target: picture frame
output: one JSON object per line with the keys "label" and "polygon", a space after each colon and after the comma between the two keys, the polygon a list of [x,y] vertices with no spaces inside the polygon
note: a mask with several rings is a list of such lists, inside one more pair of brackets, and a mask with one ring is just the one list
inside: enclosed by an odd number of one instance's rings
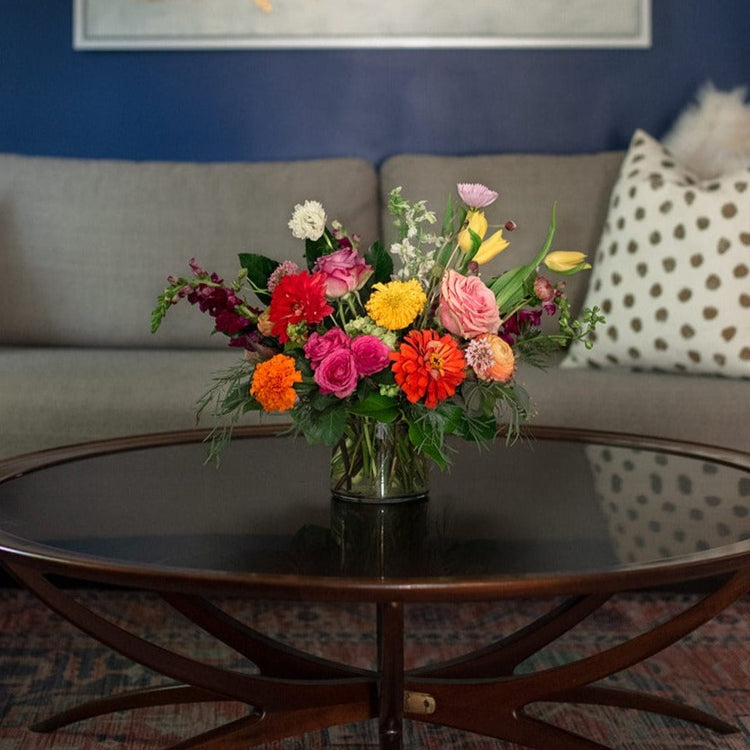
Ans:
{"label": "picture frame", "polygon": [[297,49],[370,48],[643,48],[651,46],[651,0],[467,0],[462,4],[438,4],[431,0],[73,0],[73,47],[78,50]]}

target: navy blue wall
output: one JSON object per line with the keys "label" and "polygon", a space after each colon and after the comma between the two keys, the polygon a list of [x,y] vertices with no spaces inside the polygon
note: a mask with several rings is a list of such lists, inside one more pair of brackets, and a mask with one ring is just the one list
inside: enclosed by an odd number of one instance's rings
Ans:
{"label": "navy blue wall", "polygon": [[352,155],[377,163],[390,154],[404,151],[463,154],[506,151],[569,152],[624,148],[635,127],[643,127],[659,138],[703,81],[711,78],[720,89],[750,83],[750,2],[746,0],[653,0],[653,48],[645,50],[415,50],[112,52],[73,52],[71,3],[60,0],[0,0],[0,152],[137,159],[266,160]]}

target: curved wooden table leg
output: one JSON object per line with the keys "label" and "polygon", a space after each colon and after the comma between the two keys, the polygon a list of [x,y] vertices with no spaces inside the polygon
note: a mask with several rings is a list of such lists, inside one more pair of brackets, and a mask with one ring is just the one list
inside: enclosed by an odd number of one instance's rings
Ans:
{"label": "curved wooden table leg", "polygon": [[202,597],[166,592],[160,592],[161,598],[199,627],[253,662],[265,677],[292,677],[296,679],[314,679],[360,677],[372,678],[373,674],[370,670],[360,669],[312,655],[268,637],[239,621]]}
{"label": "curved wooden table leg", "polygon": [[738,731],[737,727],[697,708],[668,699],[639,692],[608,688],[594,685],[570,690],[556,696],[553,702],[563,702],[612,706],[650,712],[668,716],[699,725],[722,734],[732,734]]}
{"label": "curved wooden table leg", "polygon": [[51,732],[76,722],[113,712],[153,706],[203,702],[227,701],[226,697],[188,685],[174,685],[136,690],[86,702],[50,717],[29,727],[31,731],[43,733]]}
{"label": "curved wooden table leg", "polygon": [[[252,718],[252,734],[259,743],[281,736],[292,736],[302,731],[291,719],[296,716],[303,727],[315,721],[314,728],[322,728],[334,716],[339,724],[376,716],[375,696],[378,679],[376,675],[360,676],[333,679],[279,678],[233,671],[194,660],[148,642],[90,610],[48,581],[42,573],[24,566],[7,564],[8,569],[49,607],[95,639],[127,657],[198,691],[192,693],[175,685],[163,694],[158,690],[144,691],[136,700],[139,706],[165,704],[165,698],[213,695],[216,700],[232,700],[247,704],[255,713]],[[83,718],[89,718],[94,707],[89,704],[79,707]],[[114,703],[105,701],[98,706],[108,712]],[[216,732],[228,732],[223,727]],[[226,743],[220,747],[235,747]],[[247,734],[247,726],[241,729]],[[114,697],[113,702],[123,699]],[[45,721],[36,726],[45,726]]]}
{"label": "curved wooden table leg", "polygon": [[216,728],[205,733],[171,746],[165,750],[239,750],[256,745],[338,725],[368,720],[373,717],[369,705],[332,707],[309,709],[291,711],[280,711],[269,714],[245,717]]}
{"label": "curved wooden table leg", "polygon": [[568,733],[524,714],[524,707],[537,702],[564,702],[584,698],[584,702],[595,702],[651,710],[691,721],[723,733],[736,732],[738,728],[704,713],[665,699],[657,699],[646,694],[609,691],[592,684],[634,665],[657,653],[707,622],[750,589],[750,568],[736,573],[713,593],[670,619],[618,645],[571,663],[529,674],[477,678],[469,671],[460,679],[458,674],[452,674],[450,679],[434,679],[407,676],[406,690],[427,694],[434,700],[435,711],[430,715],[407,714],[408,718],[475,732],[522,744],[538,750],[582,750],[604,747],[584,738]]}
{"label": "curved wooden table leg", "polygon": [[484,648],[449,661],[410,671],[409,676],[432,678],[464,677],[469,674],[474,678],[510,675],[521,662],[548,645],[581,622],[610,598],[611,594],[595,594],[569,599],[514,633]]}

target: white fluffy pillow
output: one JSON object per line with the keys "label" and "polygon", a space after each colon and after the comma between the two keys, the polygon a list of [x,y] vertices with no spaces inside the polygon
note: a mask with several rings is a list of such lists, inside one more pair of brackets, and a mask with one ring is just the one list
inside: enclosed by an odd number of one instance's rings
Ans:
{"label": "white fluffy pillow", "polygon": [[714,180],[700,181],[676,162],[658,141],[639,129],[634,135],[611,196],[607,218],[596,254],[585,305],[601,307],[607,319],[591,351],[575,342],[562,366],[620,367],[750,377],[750,167]]}
{"label": "white fluffy pillow", "polygon": [[682,165],[703,179],[712,178],[750,166],[750,104],[744,104],[748,88],[740,87],[728,92],[719,91],[709,82],[699,90],[695,103],[689,105],[679,117],[670,131],[662,140],[663,144]]}

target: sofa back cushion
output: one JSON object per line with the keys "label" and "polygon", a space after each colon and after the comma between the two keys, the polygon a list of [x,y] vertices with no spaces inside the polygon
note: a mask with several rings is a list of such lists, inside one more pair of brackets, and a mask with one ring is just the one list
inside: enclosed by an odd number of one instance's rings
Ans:
{"label": "sofa back cushion", "polygon": [[154,337],[149,332],[150,312],[169,274],[189,276],[188,259],[194,256],[203,267],[231,280],[238,269],[237,253],[252,252],[301,261],[304,245],[293,238],[287,226],[294,205],[310,198],[322,202],[329,213],[371,243],[378,233],[377,175],[369,163],[356,159],[334,159],[269,163],[222,163],[212,164],[94,160],[0,155],[0,269],[3,279],[3,293],[0,297],[0,343],[29,345],[199,347],[227,345],[224,336],[209,337],[210,322],[186,304],[175,308]]}
{"label": "sofa back cushion", "polygon": [[[427,200],[429,208],[442,217],[449,193],[456,199],[456,183],[461,182],[480,182],[499,192],[499,200],[486,210],[489,223],[501,226],[508,220],[516,221],[517,229],[512,233],[504,233],[511,245],[505,251],[482,267],[482,276],[488,279],[509,268],[529,262],[545,240],[553,206],[557,203],[557,229],[553,249],[583,251],[593,260],[606,214],[609,196],[625,152],[604,152],[590,155],[563,156],[540,154],[508,154],[462,157],[451,157],[420,155],[398,155],[386,160],[381,169],[381,219],[386,237],[392,240],[395,232],[392,218],[387,214],[388,194],[392,188],[402,186],[404,198],[412,201]],[[576,311],[584,300],[589,274],[583,273],[566,278],[566,291]]]}

